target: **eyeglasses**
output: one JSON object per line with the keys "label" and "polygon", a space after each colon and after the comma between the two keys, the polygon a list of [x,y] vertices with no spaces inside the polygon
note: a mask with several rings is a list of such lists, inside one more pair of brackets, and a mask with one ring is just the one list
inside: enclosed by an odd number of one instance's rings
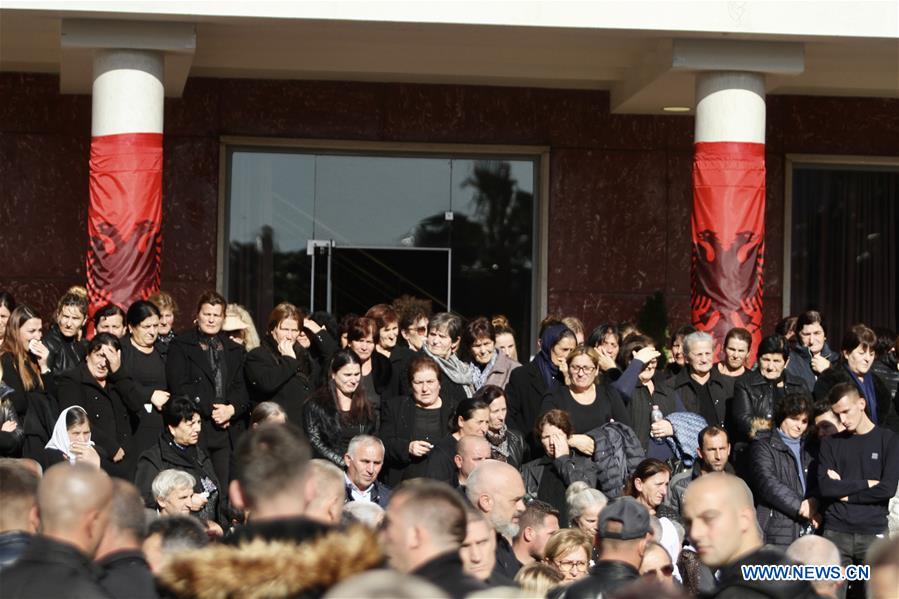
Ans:
{"label": "eyeglasses", "polygon": [[568,368],[573,372],[578,372],[586,374],[592,374],[597,368],[593,366],[575,366],[573,365]]}
{"label": "eyeglasses", "polygon": [[411,333],[416,332],[420,335],[424,335],[427,331],[427,327],[423,326],[421,327],[408,327],[406,330]]}
{"label": "eyeglasses", "polygon": [[660,577],[658,576],[670,577],[673,575],[674,569],[674,565],[665,565],[658,569],[649,570],[643,573],[642,577],[646,578],[651,577]]}
{"label": "eyeglasses", "polygon": [[569,560],[557,561],[553,560],[555,564],[561,571],[566,572],[570,571],[574,569],[581,570],[586,570],[588,562],[584,561],[577,561]]}

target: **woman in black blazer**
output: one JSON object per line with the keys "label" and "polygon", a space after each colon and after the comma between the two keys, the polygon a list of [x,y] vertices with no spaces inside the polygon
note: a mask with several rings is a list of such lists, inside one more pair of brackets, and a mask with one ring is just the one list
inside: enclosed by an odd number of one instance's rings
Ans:
{"label": "woman in black blazer", "polygon": [[249,408],[249,401],[243,371],[245,352],[243,347],[229,339],[227,334],[222,331],[226,306],[224,298],[215,291],[207,291],[199,298],[196,319],[197,327],[182,333],[170,342],[166,365],[166,372],[170,392],[174,395],[185,395],[196,403],[202,419],[200,445],[206,449],[214,465],[217,477],[225,486],[230,479],[229,463],[232,451],[241,433],[245,431]]}
{"label": "woman in black blazer", "polygon": [[348,322],[347,339],[347,348],[352,350],[360,359],[362,377],[360,385],[364,390],[366,397],[373,407],[376,414],[380,414],[381,397],[386,397],[391,379],[391,364],[390,359],[375,351],[375,347],[378,330],[375,322],[372,318],[360,317]]}
{"label": "woman in black blazer", "polygon": [[456,403],[443,397],[441,393],[440,368],[435,361],[426,356],[416,356],[409,364],[409,383],[412,389],[412,395],[393,398],[383,403],[380,431],[379,435],[386,447],[385,466],[381,476],[389,486],[394,486],[403,480],[425,476],[428,455],[435,444],[446,435],[446,426],[456,407]]}

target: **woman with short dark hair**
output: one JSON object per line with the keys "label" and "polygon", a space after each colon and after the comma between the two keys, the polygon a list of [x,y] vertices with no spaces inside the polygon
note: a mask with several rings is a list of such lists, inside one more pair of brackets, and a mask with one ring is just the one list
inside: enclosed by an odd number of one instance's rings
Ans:
{"label": "woman with short dark hair", "polygon": [[115,386],[130,413],[134,432],[133,437],[134,453],[138,455],[153,445],[162,431],[161,410],[169,398],[164,356],[159,351],[158,336],[160,312],[157,306],[150,301],[138,300],[131,305],[126,314],[126,322],[129,333],[121,340],[121,352],[122,370],[115,379]]}
{"label": "woman with short dark hair", "polygon": [[857,324],[849,329],[844,335],[841,345],[840,359],[820,375],[814,387],[814,398],[819,399],[825,397],[837,383],[853,383],[866,400],[867,406],[866,410],[873,423],[899,433],[899,414],[894,406],[889,391],[883,381],[871,371],[875,356],[875,347],[877,343],[877,337],[873,330],[863,324]]}
{"label": "woman with short dark hair", "polygon": [[427,457],[436,442],[445,436],[446,424],[456,408],[457,403],[442,396],[441,370],[435,361],[428,356],[418,355],[410,363],[408,373],[408,383],[411,389],[411,394],[390,399],[383,403],[379,436],[385,444],[385,476],[388,486],[394,486],[403,480],[425,476]]}
{"label": "woman with short dark hair", "polygon": [[523,465],[521,469],[526,492],[530,496],[550,504],[559,511],[559,522],[564,523],[569,521],[568,507],[566,499],[566,488],[576,481],[583,481],[590,487],[595,487],[597,480],[597,467],[592,458],[574,451],[570,444],[573,433],[573,428],[569,414],[563,410],[553,409],[541,415],[535,425],[534,436],[540,441],[544,455]]}
{"label": "woman with short dark hair", "polygon": [[464,341],[472,357],[472,370],[475,374],[475,386],[477,390],[487,385],[495,385],[504,389],[509,380],[512,371],[521,365],[496,348],[496,334],[492,323],[484,317],[480,317],[466,324],[464,331]]}
{"label": "woman with short dark hair", "polygon": [[119,338],[123,337],[126,332],[125,324],[126,318],[124,310],[115,304],[111,303],[107,303],[95,312],[93,318],[95,333],[109,333]]}
{"label": "woman with short dark hair", "polygon": [[774,420],[774,429],[759,432],[749,447],[752,466],[749,479],[755,501],[758,520],[767,544],[786,547],[802,534],[811,530],[811,522],[817,519],[817,504],[812,491],[815,473],[808,473],[812,457],[805,446],[806,435],[813,411],[810,397],[805,394],[791,394],[784,397],[776,406]]}
{"label": "woman with short dark hair", "polygon": [[454,486],[458,486],[458,479],[456,466],[454,460],[460,439],[464,436],[484,436],[488,428],[489,412],[489,405],[480,398],[471,397],[464,400],[458,404],[448,424],[449,434],[438,440],[428,455],[426,470],[426,476],[431,479],[438,480]]}
{"label": "woman with short dark hair", "polygon": [[734,442],[741,445],[750,441],[754,421],[763,420],[771,422],[776,405],[787,395],[805,391],[805,386],[801,379],[796,378],[787,371],[790,349],[787,340],[779,335],[771,335],[762,339],[757,350],[757,369],[750,372],[736,384],[734,396],[730,405],[731,413],[728,424],[728,429]]}
{"label": "woman with short dark hair", "polygon": [[488,404],[489,411],[488,428],[485,436],[490,444],[492,452],[492,458],[504,462],[518,468],[522,465],[525,451],[524,437],[521,432],[508,427],[506,421],[508,412],[505,391],[496,385],[486,385],[477,391],[474,397],[482,400]]}
{"label": "woman with short dark hair", "polygon": [[428,327],[428,336],[422,349],[423,353],[433,359],[440,369],[441,379],[441,390],[443,397],[458,404],[467,397],[471,397],[476,390],[476,377],[474,367],[463,361],[456,355],[460,344],[463,325],[460,316],[445,312],[434,315],[430,320]]}
{"label": "woman with short dark hair", "polygon": [[359,357],[362,377],[360,384],[365,393],[367,399],[372,406],[376,414],[380,412],[381,397],[387,395],[392,375],[390,359],[374,350],[377,344],[378,327],[373,319],[364,317],[359,317],[349,323],[347,327],[347,348],[351,350]]}
{"label": "woman with short dark hair", "polygon": [[718,362],[717,367],[720,374],[730,377],[735,378],[743,376],[747,372],[746,365],[746,360],[752,345],[752,337],[750,332],[744,328],[738,327],[732,327],[725,336],[723,349],[725,353],[725,359]]}
{"label": "woman with short dark hair", "polygon": [[108,333],[99,333],[91,340],[84,363],[59,375],[57,385],[60,410],[73,406],[82,406],[86,411],[91,421],[92,438],[120,470],[119,475],[130,480],[133,474],[137,456],[133,449],[129,414],[115,384],[121,364],[121,345],[118,338]]}
{"label": "woman with short dark hair", "polygon": [[192,400],[184,396],[174,396],[167,402],[162,411],[164,430],[154,445],[140,455],[134,479],[135,486],[141,491],[146,507],[154,509],[158,506],[151,485],[158,474],[167,469],[177,469],[191,474],[195,479],[194,494],[191,499],[191,511],[202,519],[226,525],[224,514],[227,503],[227,485],[223,487],[218,478],[212,461],[199,442],[202,420],[198,407]]}
{"label": "woman with short dark hair", "polygon": [[377,418],[376,413],[361,384],[361,374],[362,360],[349,348],[338,351],[333,357],[329,368],[330,381],[312,394],[303,405],[303,426],[312,447],[314,456],[328,460],[341,468],[345,467],[344,457],[350,440],[355,436],[362,434],[371,434],[377,430]]}

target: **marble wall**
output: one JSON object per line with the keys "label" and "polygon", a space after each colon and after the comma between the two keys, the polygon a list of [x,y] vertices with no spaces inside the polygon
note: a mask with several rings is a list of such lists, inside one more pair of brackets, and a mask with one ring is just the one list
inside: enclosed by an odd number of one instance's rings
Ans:
{"label": "marble wall", "polygon": [[[691,116],[610,115],[607,92],[470,86],[215,79],[191,78],[182,98],[166,100],[162,283],[188,313],[199,292],[215,285],[221,135],[405,142],[538,145],[550,147],[550,177],[548,293],[550,310],[580,316],[590,328],[601,321],[633,318],[650,294],[663,290],[673,325],[689,320],[690,215],[693,121]],[[90,130],[90,97],[59,95],[56,76],[0,73],[0,273],[0,286],[48,315],[61,291],[84,281]],[[773,96],[768,97],[767,185],[764,329],[769,330],[781,316],[784,230],[785,155],[792,153],[855,155],[899,155],[899,100]]]}

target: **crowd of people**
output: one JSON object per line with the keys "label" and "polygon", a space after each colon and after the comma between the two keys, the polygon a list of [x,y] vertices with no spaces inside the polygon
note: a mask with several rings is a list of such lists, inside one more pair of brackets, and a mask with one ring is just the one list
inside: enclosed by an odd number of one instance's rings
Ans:
{"label": "crowd of people", "polygon": [[[546,317],[530,360],[505,318],[432,313],[429,302],[406,296],[339,319],[284,303],[275,306],[263,326],[215,291],[204,292],[186,315],[164,291],[124,307],[106,305],[89,316],[85,290],[74,287],[64,294],[49,322],[5,291],[0,294],[0,587],[10,597],[565,597],[862,597],[899,598],[899,527],[899,372],[896,333],[855,324],[831,350],[822,314],[812,310],[784,320],[755,347],[749,331],[733,327],[722,343],[688,325],[659,341],[629,323],[603,324],[589,332],[577,317]],[[750,576],[746,567],[801,564],[837,568],[830,576]]]}

